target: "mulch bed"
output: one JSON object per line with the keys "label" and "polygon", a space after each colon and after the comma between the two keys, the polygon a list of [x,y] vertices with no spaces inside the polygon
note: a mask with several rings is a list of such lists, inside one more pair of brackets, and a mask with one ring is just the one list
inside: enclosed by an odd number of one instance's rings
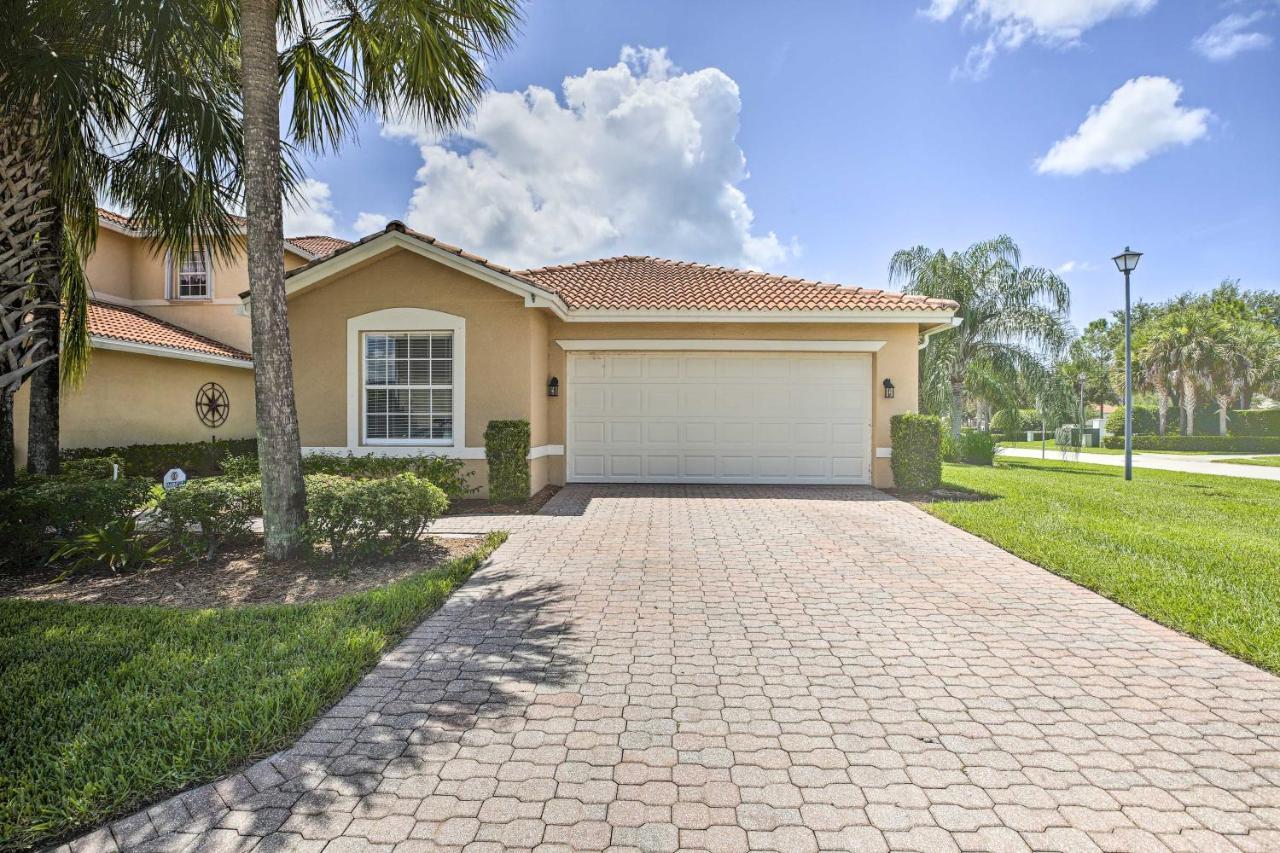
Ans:
{"label": "mulch bed", "polygon": [[346,568],[315,557],[270,564],[263,557],[261,538],[238,547],[224,549],[210,560],[196,563],[177,557],[173,563],[158,563],[137,573],[115,574],[106,569],[89,570],[55,583],[63,568],[49,565],[20,575],[0,575],[0,597],[75,603],[103,603],[191,608],[222,607],[271,603],[299,603],[331,599],[391,583],[475,550],[484,536],[429,538],[388,559]]}
{"label": "mulch bed", "polygon": [[490,504],[486,498],[461,499],[453,501],[445,516],[492,515],[522,515],[535,514],[560,490],[561,486],[547,485],[524,502],[516,504]]}

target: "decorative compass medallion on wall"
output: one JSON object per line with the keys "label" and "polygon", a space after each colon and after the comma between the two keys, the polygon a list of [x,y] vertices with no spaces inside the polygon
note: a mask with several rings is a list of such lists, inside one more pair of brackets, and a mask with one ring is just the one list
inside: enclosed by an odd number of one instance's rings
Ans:
{"label": "decorative compass medallion on wall", "polygon": [[227,393],[222,386],[214,382],[209,382],[202,385],[197,393],[195,402],[197,415],[205,426],[213,428],[219,427],[225,423],[229,414],[230,405]]}

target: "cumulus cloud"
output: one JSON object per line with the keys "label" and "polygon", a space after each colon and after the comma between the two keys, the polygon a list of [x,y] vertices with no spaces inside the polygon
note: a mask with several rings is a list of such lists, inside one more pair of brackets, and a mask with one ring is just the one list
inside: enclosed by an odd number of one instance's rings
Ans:
{"label": "cumulus cloud", "polygon": [[1086,31],[1112,18],[1144,14],[1156,5],[1157,0],[931,0],[930,6],[922,11],[924,16],[935,21],[945,21],[958,16],[966,27],[988,33],[985,41],[972,47],[961,66],[955,70],[958,75],[981,79],[989,73],[990,67],[999,52],[1016,50],[1029,41],[1052,47],[1069,47],[1077,44]]}
{"label": "cumulus cloud", "polygon": [[284,233],[289,236],[298,236],[322,234],[332,234],[335,227],[335,212],[331,196],[331,188],[327,183],[308,177],[299,187],[297,197],[293,199],[286,199],[283,219]]}
{"label": "cumulus cloud", "polygon": [[1260,10],[1250,14],[1234,13],[1228,15],[1216,23],[1193,41],[1193,48],[1203,56],[1213,61],[1226,61],[1245,51],[1265,48],[1272,43],[1272,37],[1268,34],[1250,29],[1266,16],[1266,12]]}
{"label": "cumulus cloud", "polygon": [[623,48],[618,64],[563,79],[560,95],[541,87],[485,95],[467,128],[447,138],[403,120],[384,123],[383,135],[414,140],[424,158],[406,217],[409,226],[512,266],[523,267],[618,254],[645,254],[761,268],[777,265],[796,250],[771,232],[761,233],[753,227],[754,214],[740,185],[747,177],[744,155],[736,140],[741,103],[736,82],[714,67],[687,72],[675,67],[664,49]]}
{"label": "cumulus cloud", "polygon": [[1055,143],[1046,155],[1035,163],[1040,174],[1076,175],[1092,170],[1107,172],[1124,172],[1161,151],[1175,145],[1187,145],[1205,136],[1212,114],[1207,108],[1190,108],[1178,104],[1183,88],[1166,77],[1146,76],[1129,80],[1113,92],[1104,104],[1091,108],[1088,115],[1073,134]]}
{"label": "cumulus cloud", "polygon": [[363,237],[375,232],[383,230],[388,222],[396,217],[379,213],[360,211],[352,225],[352,230],[357,237]]}

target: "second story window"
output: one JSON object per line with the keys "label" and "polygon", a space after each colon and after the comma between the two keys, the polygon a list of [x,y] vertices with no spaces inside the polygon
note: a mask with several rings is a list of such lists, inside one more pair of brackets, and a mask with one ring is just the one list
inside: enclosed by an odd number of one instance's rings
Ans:
{"label": "second story window", "polygon": [[178,265],[176,295],[177,299],[209,299],[211,295],[209,261],[207,253],[202,249],[196,248],[184,255]]}

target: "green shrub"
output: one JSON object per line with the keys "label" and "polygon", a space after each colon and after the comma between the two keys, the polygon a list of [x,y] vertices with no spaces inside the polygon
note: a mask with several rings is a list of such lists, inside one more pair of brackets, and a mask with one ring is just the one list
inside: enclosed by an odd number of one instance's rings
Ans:
{"label": "green shrub", "polygon": [[229,455],[256,455],[256,439],[236,439],[235,440],[162,444],[144,444],[107,448],[86,448],[63,450],[63,460],[74,460],[88,457],[117,456],[121,458],[131,475],[150,478],[158,483],[169,468],[180,467],[191,477],[213,476],[221,473],[221,461]]}
{"label": "green shrub", "polygon": [[253,519],[262,514],[260,481],[252,477],[244,478],[216,477],[189,481],[186,485],[166,492],[158,507],[162,519],[169,531],[170,541],[192,559],[210,558],[223,544],[246,537],[250,532]]}
{"label": "green shrub", "polygon": [[103,455],[64,460],[60,464],[60,476],[69,478],[88,479],[112,479],[117,471],[120,477],[125,476],[125,466],[123,458],[117,455]]}
{"label": "green shrub", "polygon": [[75,477],[31,477],[0,494],[4,512],[0,514],[0,565],[21,568],[48,558],[58,540],[67,540],[91,529],[102,527],[112,520],[131,516],[149,500],[152,484],[144,478],[123,478],[116,480],[83,479]]}
{"label": "green shrub", "polygon": [[979,431],[962,433],[959,443],[958,453],[960,462],[973,465],[992,465],[995,457],[995,439],[991,434]]}
{"label": "green shrub", "polygon": [[[303,458],[304,474],[326,474],[367,479],[386,479],[406,472],[426,480],[438,487],[451,499],[457,499],[477,490],[468,483],[469,475],[464,472],[465,460],[434,454],[407,456],[383,456],[371,454],[358,456],[349,453],[345,456],[332,454],[310,454]],[[257,472],[256,456],[252,471]]]}
{"label": "green shrub", "polygon": [[915,414],[901,414],[891,417],[891,436],[892,448],[891,465],[896,487],[903,492],[928,492],[938,487],[941,481],[941,464],[942,426],[938,417]]}
{"label": "green shrub", "polygon": [[[1133,439],[1133,450],[1159,451],[1164,450],[1199,451],[1229,453],[1280,453],[1280,436],[1236,436],[1196,435],[1190,436],[1168,435],[1135,435]],[[1124,449],[1124,435],[1112,435],[1103,440],[1105,447],[1113,449]]]}
{"label": "green shrub", "polygon": [[[1133,413],[1133,429],[1134,435],[1145,434],[1158,434],[1158,419],[1156,407],[1135,406]],[[1123,406],[1119,406],[1109,413],[1105,421],[1105,427],[1108,432],[1120,435],[1124,435],[1124,424],[1125,412]],[[1177,427],[1177,416],[1176,411],[1170,411],[1166,420],[1168,426]]]}
{"label": "green shrub", "polygon": [[227,455],[221,462],[220,466],[223,476],[234,479],[260,478],[260,470],[258,456],[249,454]]}
{"label": "green shrub", "polygon": [[494,503],[515,503],[527,500],[530,495],[530,467],[528,458],[531,444],[530,425],[526,420],[489,421],[484,435],[486,459],[488,466],[489,502]]}
{"label": "green shrub", "polygon": [[1234,436],[1280,436],[1280,408],[1265,409],[1234,410],[1229,415],[1229,433]]}
{"label": "green shrub", "polygon": [[942,461],[950,463],[959,463],[961,455],[961,449],[960,440],[954,437],[949,430],[944,430],[941,435],[940,444],[940,452]]}
{"label": "green shrub", "polygon": [[332,559],[347,563],[389,554],[418,539],[429,524],[448,507],[448,498],[440,488],[425,479],[410,473],[402,473],[391,477],[363,479],[321,474],[306,475],[308,520],[307,525],[308,538],[313,545],[327,545]]}

